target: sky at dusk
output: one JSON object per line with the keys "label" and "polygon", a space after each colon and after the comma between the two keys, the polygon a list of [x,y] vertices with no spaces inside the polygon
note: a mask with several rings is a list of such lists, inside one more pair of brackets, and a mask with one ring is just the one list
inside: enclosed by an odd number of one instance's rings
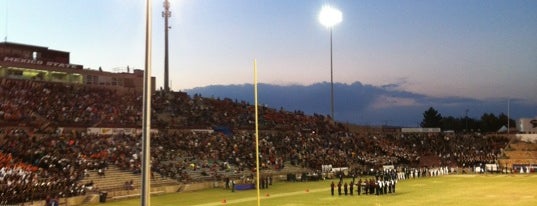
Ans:
{"label": "sky at dusk", "polygon": [[[220,84],[241,84],[253,82],[253,60],[257,58],[259,82],[282,85],[306,85],[330,81],[330,51],[329,30],[319,23],[318,15],[322,6],[328,3],[342,11],[344,20],[333,29],[334,82],[349,84],[357,82],[379,86],[390,85],[395,89],[419,93],[437,97],[468,97],[482,99],[494,99],[511,98],[537,102],[537,1],[533,0],[411,0],[175,0],[171,0],[170,41],[170,81],[173,91]],[[71,53],[71,63],[83,65],[87,68],[116,72],[124,71],[126,67],[144,69],[145,13],[145,0],[0,0],[0,34],[3,41],[42,46]],[[164,26],[162,0],[153,0],[152,75],[157,77],[157,87],[162,86],[164,55]]]}

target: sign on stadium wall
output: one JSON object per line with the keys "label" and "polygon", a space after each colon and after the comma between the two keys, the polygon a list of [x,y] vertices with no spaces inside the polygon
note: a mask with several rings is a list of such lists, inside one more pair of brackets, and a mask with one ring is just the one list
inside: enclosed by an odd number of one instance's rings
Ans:
{"label": "sign on stadium wall", "polygon": [[332,165],[322,165],[322,172],[325,173],[333,171],[332,170]]}
{"label": "sign on stadium wall", "polygon": [[439,128],[401,128],[401,132],[406,133],[437,133],[441,132],[441,129]]}
{"label": "sign on stadium wall", "polygon": [[499,165],[497,164],[485,164],[485,167],[486,171],[490,171],[494,172],[498,171],[499,167]]}
{"label": "sign on stadium wall", "polygon": [[212,133],[215,131],[212,129],[192,129],[189,131],[193,132],[208,133]]}
{"label": "sign on stadium wall", "polygon": [[[110,135],[119,134],[135,135],[139,135],[143,133],[142,129],[138,128],[88,128],[87,131],[88,134]],[[151,129],[151,133],[158,133],[158,130],[155,129]]]}
{"label": "sign on stadium wall", "polygon": [[344,172],[346,174],[348,172],[349,168],[347,167],[335,167],[331,169],[331,172]]}
{"label": "sign on stadium wall", "polygon": [[3,60],[5,62],[20,63],[25,64],[44,65],[54,67],[63,68],[78,69],[82,69],[82,65],[71,64],[67,63],[63,63],[48,61],[38,60],[21,58],[13,57],[4,57]]}
{"label": "sign on stadium wall", "polygon": [[383,165],[383,169],[384,171],[388,170],[392,170],[395,169],[394,165]]}

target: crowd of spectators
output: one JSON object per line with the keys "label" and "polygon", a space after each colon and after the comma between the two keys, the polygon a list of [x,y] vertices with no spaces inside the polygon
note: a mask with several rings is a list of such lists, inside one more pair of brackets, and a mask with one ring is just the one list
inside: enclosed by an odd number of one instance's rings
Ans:
{"label": "crowd of spectators", "polygon": [[[77,131],[73,132],[57,130],[56,127],[141,127],[142,107],[142,94],[122,93],[107,89],[36,81],[0,79],[0,126],[11,129],[4,129],[0,136],[0,204],[11,204],[53,196],[64,197],[86,193],[85,186],[80,184],[89,170],[102,171],[105,179],[106,168],[111,164],[131,173],[141,173],[141,135],[127,134],[100,135]],[[360,133],[351,132],[341,124],[333,122],[328,116],[318,115],[309,116],[300,111],[286,111],[262,106],[260,112],[259,158],[262,170],[281,170],[287,162],[296,166],[316,170],[327,164],[337,167],[359,166],[363,168],[376,168],[389,164],[413,167],[467,166],[494,162],[507,143],[505,138],[474,135],[437,134],[413,134],[395,135]],[[205,98],[199,95],[190,96],[183,92],[166,93],[158,91],[152,96],[152,125],[160,131],[151,138],[151,160],[153,172],[161,176],[185,182],[194,181],[190,175],[195,173],[209,177],[219,179],[230,173],[254,172],[256,166],[254,122],[254,107],[247,102],[228,99]],[[224,132],[210,132],[212,128],[224,128]],[[436,161],[423,161],[433,156]],[[12,129],[17,126],[25,129]],[[189,129],[198,129],[203,131],[194,131]]]}
{"label": "crowd of spectators", "polygon": [[[407,134],[398,136],[388,136],[387,138],[398,145],[399,148],[404,148],[404,150],[393,149],[399,153],[407,156],[411,155],[416,158],[428,156],[433,156],[438,158],[437,166],[443,165],[448,166],[459,166],[463,167],[481,164],[495,163],[501,154],[501,150],[507,146],[509,139],[499,136],[485,136],[477,134],[462,134],[458,135],[450,134],[425,134],[420,135],[414,134]],[[414,153],[406,153],[400,151],[410,151]]]}
{"label": "crowd of spectators", "polygon": [[37,125],[43,118],[47,122],[57,126],[77,126],[86,127],[101,123],[103,124],[112,122],[116,125],[131,126],[140,126],[141,105],[137,104],[141,99],[141,95],[127,94],[119,94],[113,90],[95,87],[88,87],[81,85],[64,84],[51,82],[43,82],[28,80],[15,80],[1,78],[0,83],[0,121],[2,124],[13,123],[38,127],[43,125]]}
{"label": "crowd of spectators", "polygon": [[36,199],[43,199],[53,193],[62,197],[66,197],[78,195],[85,193],[85,187],[79,183],[79,177],[76,170],[76,166],[66,158],[67,154],[59,154],[53,151],[56,148],[61,147],[61,145],[55,145],[56,140],[43,140],[30,137],[22,130],[8,130],[4,135],[0,142],[0,204],[10,204],[24,202]]}

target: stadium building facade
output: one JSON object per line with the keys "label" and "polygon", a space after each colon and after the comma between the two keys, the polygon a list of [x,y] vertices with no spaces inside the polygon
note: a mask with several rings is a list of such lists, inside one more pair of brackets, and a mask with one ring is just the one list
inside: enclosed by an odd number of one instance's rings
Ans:
{"label": "stadium building facade", "polygon": [[533,118],[520,118],[517,124],[517,128],[520,133],[531,134],[537,134],[537,117]]}
{"label": "stadium building facade", "polygon": [[[143,92],[143,79],[144,71],[139,69],[134,69],[132,71],[117,73],[102,71],[101,69],[95,70],[82,67],[84,66],[70,63],[70,52],[52,50],[46,47],[7,42],[0,42],[0,78],[19,79],[39,81],[43,81],[84,85],[89,86],[105,87],[121,91]],[[155,91],[155,77],[152,77],[151,91]]]}

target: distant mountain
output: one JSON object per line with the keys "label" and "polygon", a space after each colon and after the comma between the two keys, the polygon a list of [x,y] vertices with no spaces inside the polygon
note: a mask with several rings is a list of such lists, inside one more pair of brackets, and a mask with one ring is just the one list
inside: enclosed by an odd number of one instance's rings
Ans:
{"label": "distant mountain", "polygon": [[[380,86],[364,85],[359,82],[351,84],[334,83],[334,115],[337,121],[353,123],[363,125],[385,125],[417,127],[422,120],[424,111],[430,107],[434,108],[444,116],[465,117],[466,112],[470,118],[480,119],[481,115],[485,113],[492,113],[496,115],[502,113],[507,114],[508,106],[507,99],[490,99],[484,100],[456,97],[435,97],[399,90],[397,85],[386,85]],[[289,111],[299,110],[309,114],[319,114],[328,115],[330,111],[330,83],[324,82],[306,86],[298,85],[283,86],[267,84],[258,84],[258,103],[277,109],[282,108]],[[247,101],[253,104],[254,100],[254,88],[252,84],[244,84],[240,85],[214,85],[186,90],[189,94],[199,94],[205,97],[224,98]],[[537,116],[537,104],[518,99],[511,99],[509,115],[513,119]]]}

